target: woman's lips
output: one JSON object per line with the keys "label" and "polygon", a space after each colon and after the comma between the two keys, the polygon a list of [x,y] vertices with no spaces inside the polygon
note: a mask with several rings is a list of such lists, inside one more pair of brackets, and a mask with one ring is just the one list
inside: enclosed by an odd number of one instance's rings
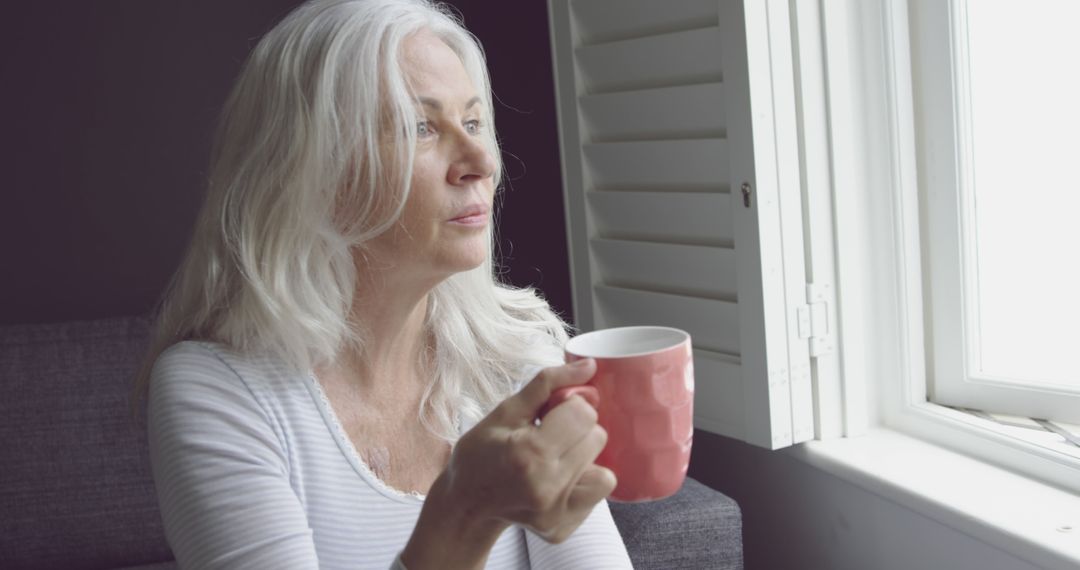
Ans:
{"label": "woman's lips", "polygon": [[457,212],[458,216],[448,221],[454,224],[473,227],[485,226],[488,222],[489,209],[482,204],[471,204],[461,209]]}
{"label": "woman's lips", "polygon": [[450,220],[450,223],[468,226],[481,226],[486,225],[488,218],[487,213],[477,213],[464,216]]}

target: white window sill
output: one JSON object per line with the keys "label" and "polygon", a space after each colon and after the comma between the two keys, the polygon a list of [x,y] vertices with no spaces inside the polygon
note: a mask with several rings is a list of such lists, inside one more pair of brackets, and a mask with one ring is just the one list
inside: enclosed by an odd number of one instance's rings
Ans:
{"label": "white window sill", "polygon": [[786,452],[856,485],[1040,567],[1074,569],[1080,566],[1080,496],[1033,480],[891,430],[878,428],[859,437],[807,442]]}

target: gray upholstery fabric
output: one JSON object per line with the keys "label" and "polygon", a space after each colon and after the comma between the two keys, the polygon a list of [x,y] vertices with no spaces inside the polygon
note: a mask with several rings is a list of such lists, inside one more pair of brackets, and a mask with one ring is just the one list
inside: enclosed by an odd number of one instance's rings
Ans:
{"label": "gray upholstery fabric", "polygon": [[657,502],[632,504],[611,503],[611,510],[618,528],[626,544],[636,570],[708,569],[713,570],[743,570],[741,510],[734,500],[688,477],[682,489],[675,495]]}
{"label": "gray upholstery fabric", "polygon": [[151,480],[144,429],[131,416],[128,398],[135,368],[146,343],[148,323],[140,319],[118,318],[98,321],[0,327],[0,440],[2,447],[0,478],[0,567],[7,569],[70,569],[111,568],[171,560],[172,556],[165,541]]}
{"label": "gray upholstery fabric", "polygon": [[[0,570],[102,569],[145,570],[176,570],[164,536],[150,472],[144,425],[131,417],[129,398],[132,380],[147,341],[148,321],[139,317],[52,324],[0,326]],[[687,568],[729,570],[742,568],[741,514],[733,500],[688,478],[682,490],[671,498],[647,504],[612,504],[612,514],[638,570]]]}

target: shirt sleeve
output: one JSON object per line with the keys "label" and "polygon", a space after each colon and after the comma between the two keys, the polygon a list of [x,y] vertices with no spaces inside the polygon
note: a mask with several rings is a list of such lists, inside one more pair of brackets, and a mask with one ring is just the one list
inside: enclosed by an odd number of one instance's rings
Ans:
{"label": "shirt sleeve", "polygon": [[167,539],[181,568],[218,569],[270,569],[315,570],[319,569],[312,532],[301,504],[289,483],[286,455],[269,418],[239,375],[208,347],[191,341],[172,346],[159,357],[153,369],[148,400],[148,430],[152,470]]}
{"label": "shirt sleeve", "polygon": [[557,545],[549,543],[526,529],[526,538],[532,570],[574,570],[578,569],[601,570],[615,569],[622,570],[633,568],[624,544],[612,517],[606,501],[601,501],[594,508],[592,512],[568,539]]}

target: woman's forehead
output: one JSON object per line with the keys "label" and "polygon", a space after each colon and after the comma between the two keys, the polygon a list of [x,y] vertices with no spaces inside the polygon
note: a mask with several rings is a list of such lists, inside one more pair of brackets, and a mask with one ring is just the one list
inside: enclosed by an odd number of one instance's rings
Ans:
{"label": "woman's forehead", "polygon": [[423,30],[406,38],[402,47],[401,71],[410,88],[418,99],[417,103],[460,107],[473,106],[477,97],[476,88],[459,55],[439,37],[430,31]]}

